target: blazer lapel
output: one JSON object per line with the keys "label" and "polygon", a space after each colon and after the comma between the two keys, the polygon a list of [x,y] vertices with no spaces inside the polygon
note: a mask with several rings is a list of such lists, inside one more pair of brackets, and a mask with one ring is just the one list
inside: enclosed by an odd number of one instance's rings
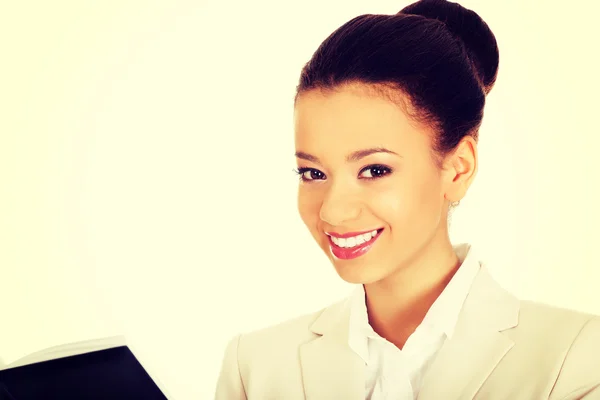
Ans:
{"label": "blazer lapel", "polygon": [[451,399],[472,399],[499,362],[514,344],[510,339],[501,332],[518,324],[519,301],[495,282],[487,270],[482,266],[472,286],[459,317],[455,331],[441,349],[425,376],[418,400]]}
{"label": "blazer lapel", "polygon": [[336,398],[348,400],[363,400],[365,391],[365,363],[348,345],[349,304],[347,300],[326,309],[312,325],[310,330],[321,336],[305,344],[300,347],[300,357],[306,400],[328,400]]}

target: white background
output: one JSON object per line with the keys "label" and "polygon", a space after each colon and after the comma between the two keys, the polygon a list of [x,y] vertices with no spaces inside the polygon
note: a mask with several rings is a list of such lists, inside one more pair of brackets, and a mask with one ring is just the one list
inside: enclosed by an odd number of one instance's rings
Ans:
{"label": "white background", "polygon": [[[139,359],[171,399],[211,399],[225,344],[231,336],[318,309],[349,292],[297,217],[291,104],[300,69],[325,37],[348,19],[363,13],[395,13],[410,2],[380,0],[343,2],[322,0],[229,2],[183,1],[101,1],[5,2],[0,9],[0,355],[68,341],[84,334],[103,334],[111,317],[126,334]],[[499,42],[501,61],[498,82],[489,96],[480,137],[480,172],[473,187],[453,217],[452,241],[471,242],[499,281],[519,296],[600,314],[598,235],[600,220],[598,185],[598,91],[598,11],[593,1],[464,1],[460,3],[478,12],[489,23]]]}

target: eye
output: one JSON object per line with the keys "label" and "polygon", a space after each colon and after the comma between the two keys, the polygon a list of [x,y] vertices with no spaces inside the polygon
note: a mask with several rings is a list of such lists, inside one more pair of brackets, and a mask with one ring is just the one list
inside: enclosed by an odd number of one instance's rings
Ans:
{"label": "eye", "polygon": [[307,182],[305,181],[321,180],[326,178],[325,174],[322,172],[316,169],[312,168],[298,168],[298,169],[294,171],[300,176],[300,180]]}
{"label": "eye", "polygon": [[362,169],[360,173],[360,177],[364,179],[375,179],[380,178],[391,173],[393,171],[389,167],[382,165],[371,165]]}

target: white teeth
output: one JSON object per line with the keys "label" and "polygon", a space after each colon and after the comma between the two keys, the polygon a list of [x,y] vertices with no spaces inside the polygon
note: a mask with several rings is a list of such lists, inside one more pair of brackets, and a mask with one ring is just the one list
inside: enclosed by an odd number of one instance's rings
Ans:
{"label": "white teeth", "polygon": [[331,236],[333,243],[340,247],[346,248],[350,248],[358,246],[363,244],[369,241],[377,235],[377,230],[371,231],[373,232],[363,234],[348,238],[339,238]]}

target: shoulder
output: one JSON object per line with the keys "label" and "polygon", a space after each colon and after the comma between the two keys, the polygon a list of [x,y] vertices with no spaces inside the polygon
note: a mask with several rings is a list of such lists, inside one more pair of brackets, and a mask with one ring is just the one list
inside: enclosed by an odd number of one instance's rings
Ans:
{"label": "shoulder", "polygon": [[[544,346],[554,345],[558,349],[567,349],[582,331],[590,329],[594,330],[598,329],[597,322],[599,317],[592,314],[546,304],[528,300],[521,300],[520,304],[518,320],[518,324],[513,333],[517,339],[527,339],[535,341]],[[545,340],[538,340],[541,338]]]}
{"label": "shoulder", "polygon": [[342,300],[316,311],[295,317],[261,329],[239,334],[229,340],[225,353],[217,386],[217,399],[247,399],[252,394],[262,398],[266,387],[273,393],[283,393],[282,397],[289,398],[290,391],[300,393],[302,389],[300,370],[299,349],[301,345],[314,339],[319,336],[316,322],[326,320],[339,313],[346,301]]}
{"label": "shoulder", "polygon": [[582,395],[596,390],[595,395],[600,395],[600,316],[587,313],[530,301],[521,301],[518,327],[510,334],[518,345],[532,358],[540,362],[554,360],[550,365],[554,365],[556,379],[551,398],[559,399]]}
{"label": "shoulder", "polygon": [[520,300],[519,323],[538,324],[549,325],[559,324],[562,326],[576,327],[581,327],[588,321],[596,316],[592,314],[566,308],[551,305],[529,300]]}
{"label": "shoulder", "polygon": [[596,316],[588,316],[584,323],[580,324],[580,328],[566,351],[556,383],[554,388],[555,398],[581,398],[586,395],[592,398],[600,398],[600,317]]}
{"label": "shoulder", "polygon": [[225,353],[234,353],[240,365],[252,362],[252,360],[269,360],[295,357],[298,353],[298,347],[320,336],[319,326],[324,322],[334,320],[336,315],[340,315],[349,298],[345,298],[313,312],[306,313],[260,329],[239,333],[234,337],[230,339]]}
{"label": "shoulder", "polygon": [[316,321],[324,318],[328,318],[330,314],[335,314],[342,309],[348,299],[342,299],[316,311],[297,316],[289,319],[263,328],[238,335],[239,343],[239,351],[243,350],[247,353],[258,351],[262,351],[266,348],[274,350],[284,347],[290,347],[294,348],[313,339],[318,336],[314,328]]}

